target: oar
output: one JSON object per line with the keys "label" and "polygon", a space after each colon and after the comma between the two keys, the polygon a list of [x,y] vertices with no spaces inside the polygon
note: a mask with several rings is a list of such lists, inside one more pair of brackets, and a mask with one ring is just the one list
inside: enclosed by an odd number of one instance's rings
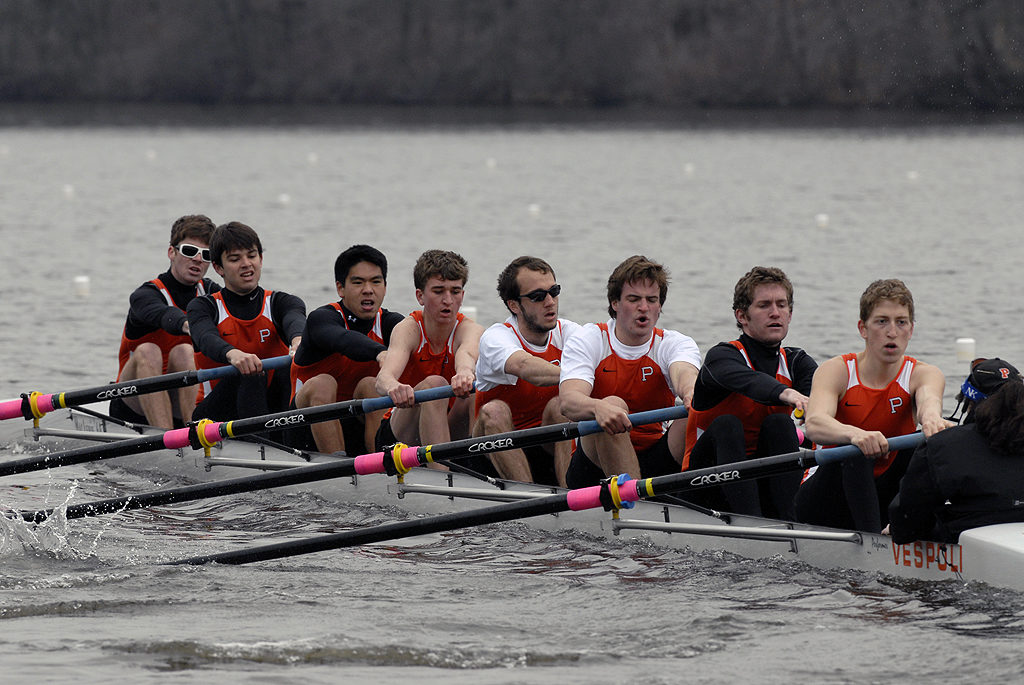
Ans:
{"label": "oar", "polygon": [[[640,499],[772,475],[783,471],[836,461],[862,454],[858,448],[848,445],[839,447],[802,451],[641,480],[612,479],[607,483],[543,497],[437,516],[416,519],[329,535],[183,559],[172,563],[197,565],[213,562],[228,564],[243,564],[446,531],[543,515],[603,507],[607,509],[620,508]],[[913,447],[923,442],[923,434],[917,433],[888,439],[890,449],[897,450]]]}
{"label": "oar", "polygon": [[[0,420],[14,418],[37,419],[52,411],[117,398],[129,397],[198,384],[239,373],[232,365],[209,369],[191,370],[110,384],[84,389],[49,394],[31,393],[22,395],[20,399],[0,401]],[[261,360],[265,369],[286,368],[292,362],[289,354]]]}
{"label": "oar", "polygon": [[[399,462],[403,473],[410,468],[441,459],[456,460],[484,451],[490,452],[521,448],[576,438],[601,431],[595,420],[573,423],[557,424],[425,446],[400,448],[388,453],[379,452],[312,465],[301,465],[283,471],[160,490],[128,496],[68,506],[65,515],[69,519],[253,491],[343,477],[379,473],[397,474]],[[649,423],[658,423],[684,416],[687,412],[682,406],[637,413],[628,416],[634,426]],[[25,521],[39,522],[53,514],[51,510],[18,512]]]}
{"label": "oar", "polygon": [[[55,467],[113,458],[164,449],[194,448],[211,447],[222,440],[266,431],[355,416],[391,407],[393,403],[389,396],[354,400],[282,412],[226,422],[201,421],[196,425],[153,435],[125,439],[115,443],[78,448],[62,452],[0,463],[0,477]],[[452,397],[453,393],[450,385],[416,391],[414,400],[419,403]]]}

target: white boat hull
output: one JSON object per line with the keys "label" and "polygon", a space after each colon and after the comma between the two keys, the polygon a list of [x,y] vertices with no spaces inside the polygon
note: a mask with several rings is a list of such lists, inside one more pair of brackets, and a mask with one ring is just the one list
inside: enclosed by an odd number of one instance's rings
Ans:
{"label": "white boat hull", "polygon": [[[904,545],[894,544],[889,536],[840,530],[731,514],[725,520],[680,506],[641,501],[634,508],[622,510],[617,517],[600,509],[539,516],[526,520],[530,525],[547,530],[575,529],[596,536],[616,535],[648,539],[656,545],[690,550],[722,550],[753,559],[776,557],[797,560],[822,569],[849,569],[928,581],[977,581],[1024,591],[1024,574],[1019,572],[1024,555],[1024,524],[1003,524],[964,532],[958,545],[922,541]],[[289,487],[296,491],[312,491],[323,497],[344,502],[370,501],[394,504],[412,513],[427,515],[469,510],[497,502],[553,494],[555,488],[512,482],[490,483],[465,474],[415,468],[400,481],[384,475],[354,476]],[[208,457],[200,451],[167,450],[117,458],[111,462],[130,470],[179,475],[192,480],[215,480],[237,476],[241,470],[286,468],[308,462],[274,448],[228,440],[212,450]],[[127,432],[121,427],[72,411],[75,427],[83,432]],[[316,455],[316,460],[331,459],[324,455]]]}

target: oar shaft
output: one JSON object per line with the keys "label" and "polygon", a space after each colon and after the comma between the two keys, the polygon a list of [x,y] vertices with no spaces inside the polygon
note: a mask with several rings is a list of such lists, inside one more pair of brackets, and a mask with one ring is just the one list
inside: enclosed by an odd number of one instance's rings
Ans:
{"label": "oar shaft", "polygon": [[[303,425],[357,415],[364,412],[367,405],[379,409],[381,402],[361,399],[278,413],[228,422],[211,422],[189,428],[176,429],[157,435],[128,439],[114,443],[84,447],[53,454],[0,463],[0,477],[44,469],[114,458],[162,449],[200,448],[203,440],[212,445],[222,440],[296,425]],[[416,401],[421,402],[450,397],[453,392],[449,385],[416,392]],[[374,398],[374,400],[385,400],[390,404],[389,398]]]}
{"label": "oar shaft", "polygon": [[[702,488],[761,478],[790,470],[839,461],[848,458],[863,457],[863,453],[852,444],[837,447],[802,451],[766,457],[636,481],[630,481],[618,489],[623,501],[632,501],[664,494],[676,494]],[[600,506],[600,485],[569,491],[570,509],[579,510]],[[923,434],[915,433],[888,439],[889,447],[894,450],[906,449],[921,444],[924,440]]]}
{"label": "oar shaft", "polygon": [[[406,468],[427,465],[430,461],[464,458],[474,454],[518,449],[571,439],[600,432],[601,428],[594,419],[543,426],[459,440],[441,444],[396,449],[394,457]],[[628,416],[634,426],[667,421],[686,416],[687,410],[683,405],[641,412]],[[356,472],[361,475],[388,472],[387,463],[388,454],[377,452],[356,457]]]}
{"label": "oar shaft", "polygon": [[[167,489],[68,506],[64,513],[65,519],[73,519],[182,502],[300,484],[353,475],[352,459],[342,459],[335,462],[300,466],[286,470]],[[45,510],[18,512],[24,520],[38,523],[52,515],[53,509]]]}
{"label": "oar shaft", "polygon": [[461,512],[355,530],[298,541],[287,542],[236,551],[194,557],[174,562],[175,565],[199,565],[211,562],[226,564],[243,564],[366,544],[440,532],[463,527],[470,527],[561,512],[568,510],[565,494],[559,494],[534,500],[528,500],[478,509],[471,512]]}
{"label": "oar shaft", "polygon": [[[565,511],[603,507],[600,495],[607,484],[572,490],[565,493],[473,510],[379,526],[302,540],[189,558],[173,563],[195,565],[213,562],[228,564],[243,564],[366,544]],[[617,486],[617,495],[623,502],[717,485],[745,478],[759,477],[806,466],[812,463],[826,463],[860,454],[859,449],[845,446],[812,451],[808,450],[636,481],[629,481]],[[904,449],[922,443],[921,433],[889,439],[891,449]]]}
{"label": "oar shaft", "polygon": [[[314,465],[299,465],[283,472],[269,473],[169,489],[69,506],[64,517],[71,519],[148,507],[312,482],[355,475],[365,475],[386,472],[381,452]],[[401,457],[411,459],[410,467],[426,463],[425,453],[432,449],[444,451],[447,459],[467,458],[480,451],[499,451],[569,439],[601,430],[594,421],[567,423],[463,440],[436,446],[405,448]],[[686,411],[678,406],[668,409],[632,414],[629,419],[635,425],[660,422]],[[26,521],[37,522],[44,520],[52,514],[52,509],[19,513]],[[441,388],[417,392],[417,402],[439,399],[445,396]],[[375,470],[359,469],[359,464],[373,463]],[[451,445],[460,445],[458,453],[447,448]]]}
{"label": "oar shaft", "polygon": [[[193,385],[210,380],[237,374],[238,372],[232,365],[215,368],[176,372],[159,376],[137,379],[84,389],[48,394],[27,395],[22,398],[0,402],[0,420],[12,418],[33,418],[34,414],[42,415],[55,410],[118,398],[129,397]],[[289,354],[261,360],[264,369],[286,368],[292,362]]]}

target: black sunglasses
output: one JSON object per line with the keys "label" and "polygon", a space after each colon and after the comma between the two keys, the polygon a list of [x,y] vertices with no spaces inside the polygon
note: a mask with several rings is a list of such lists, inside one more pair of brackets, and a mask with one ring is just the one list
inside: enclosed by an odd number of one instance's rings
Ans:
{"label": "black sunglasses", "polygon": [[552,298],[556,298],[560,295],[561,287],[558,283],[548,289],[537,289],[525,294],[519,295],[518,298],[527,298],[533,302],[543,302],[549,294]]}

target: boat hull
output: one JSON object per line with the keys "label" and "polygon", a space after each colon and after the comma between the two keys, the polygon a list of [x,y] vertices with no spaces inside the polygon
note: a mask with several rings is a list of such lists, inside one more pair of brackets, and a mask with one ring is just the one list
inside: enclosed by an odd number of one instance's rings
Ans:
{"label": "boat hull", "polygon": [[[889,536],[833,529],[732,514],[720,518],[678,505],[639,501],[634,508],[621,510],[617,516],[603,510],[571,511],[526,518],[530,526],[553,531],[571,529],[592,535],[642,538],[660,546],[696,551],[721,550],[752,559],[775,558],[800,561],[821,569],[849,569],[927,581],[979,581],[1024,591],[1024,575],[1017,572],[1024,555],[1024,524],[1005,524],[976,529],[961,536],[961,544],[944,544],[924,541],[895,545]],[[370,501],[395,505],[414,514],[430,515],[469,510],[503,501],[539,497],[560,491],[556,488],[505,481],[486,481],[464,474],[417,467],[400,479],[383,475],[349,476],[289,487],[285,490],[315,492],[320,496],[345,503]],[[281,469],[308,463],[301,458],[272,447],[231,440],[214,447],[208,456],[201,451],[166,450],[112,459],[111,464],[133,471],[177,476],[190,481],[207,481],[235,477],[244,472]],[[105,420],[73,411],[68,413],[78,431],[89,433],[127,432]],[[326,455],[312,455],[314,461],[332,459]],[[53,434],[45,429],[36,432],[43,435]]]}

